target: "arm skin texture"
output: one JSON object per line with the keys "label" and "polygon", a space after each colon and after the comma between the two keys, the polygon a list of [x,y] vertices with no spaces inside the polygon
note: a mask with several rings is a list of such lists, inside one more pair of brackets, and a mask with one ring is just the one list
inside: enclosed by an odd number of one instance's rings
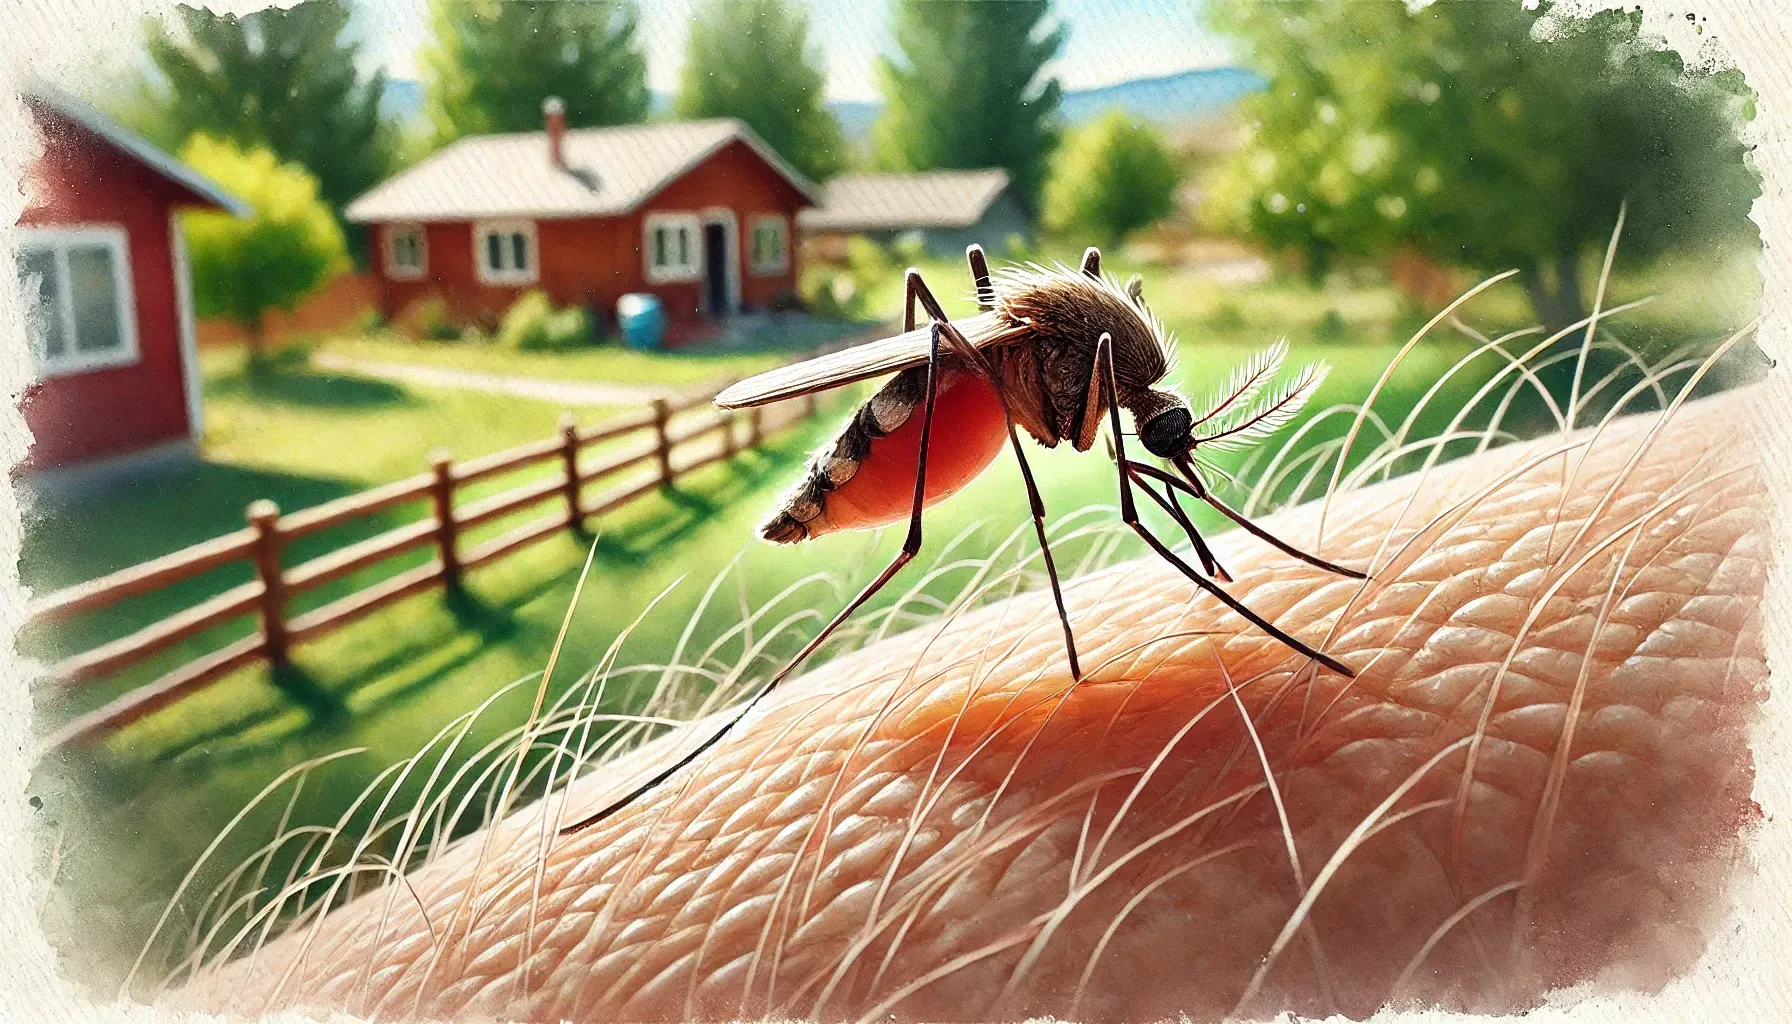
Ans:
{"label": "arm skin texture", "polygon": [[[597,828],[553,841],[541,864],[542,806],[516,811],[489,839],[478,835],[412,876],[415,898],[374,893],[193,982],[175,1002],[251,1013],[284,1006],[332,1007],[379,1019],[679,1020],[754,1017],[1130,1020],[1372,1012],[1387,1003],[1501,1012],[1535,1005],[1553,988],[1652,989],[1692,965],[1723,918],[1756,809],[1748,731],[1767,687],[1758,613],[1767,570],[1768,512],[1741,392],[1684,405],[1658,432],[1659,413],[1624,419],[1564,454],[1561,434],[1436,467],[1417,490],[1409,477],[1339,496],[1329,508],[1322,555],[1375,571],[1368,584],[1326,575],[1231,531],[1215,545],[1246,603],[1358,669],[1355,681],[1320,674],[1150,558],[1076,579],[1065,591],[1089,678],[1070,690],[1049,598],[1032,592],[833,660],[795,681],[693,768]],[[622,792],[665,742],[576,782],[559,820],[572,822]],[[1264,521],[1292,543],[1311,545],[1320,509],[1310,504]]]}

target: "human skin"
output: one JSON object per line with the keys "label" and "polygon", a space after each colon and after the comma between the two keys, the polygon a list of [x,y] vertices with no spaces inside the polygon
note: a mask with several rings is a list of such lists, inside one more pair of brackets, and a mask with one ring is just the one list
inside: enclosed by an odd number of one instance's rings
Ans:
{"label": "human skin", "polygon": [[[332,1007],[381,1019],[681,1020],[753,1017],[1130,1020],[1370,1013],[1388,1003],[1511,1012],[1562,986],[1648,991],[1690,967],[1722,920],[1756,808],[1747,731],[1766,692],[1759,615],[1770,522],[1745,413],[1750,394],[1735,392],[1607,427],[1499,449],[1333,499],[1320,554],[1374,572],[1367,584],[1324,574],[1232,531],[1213,545],[1243,602],[1357,669],[1355,680],[1319,672],[1152,558],[1094,573],[1065,588],[1087,676],[1071,687],[1048,597],[1029,593],[833,660],[780,688],[748,722],[672,781],[598,826],[562,839],[548,830],[607,805],[666,744],[575,782],[568,798],[523,809],[412,875],[410,887],[374,892],[175,993],[179,1004],[251,1013],[288,1006]],[[1311,546],[1321,509],[1311,504],[1263,520],[1282,537]]]}

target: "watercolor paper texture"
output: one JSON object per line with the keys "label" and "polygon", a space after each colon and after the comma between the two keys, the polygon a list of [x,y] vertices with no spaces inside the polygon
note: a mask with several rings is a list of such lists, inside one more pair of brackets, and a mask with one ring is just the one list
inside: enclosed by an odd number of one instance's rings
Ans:
{"label": "watercolor paper texture", "polygon": [[[1350,1019],[1769,1020],[1790,1017],[1787,696],[1791,393],[1785,381],[1792,11],[1782,3],[1384,5],[1220,0],[490,2],[39,0],[0,9],[0,353],[6,715],[0,771],[0,1020],[442,1019]],[[905,288],[935,296],[966,338],[932,358],[924,304],[904,335]],[[899,571],[811,654],[803,647],[889,564]],[[1008,417],[1044,508],[1036,528]]]}

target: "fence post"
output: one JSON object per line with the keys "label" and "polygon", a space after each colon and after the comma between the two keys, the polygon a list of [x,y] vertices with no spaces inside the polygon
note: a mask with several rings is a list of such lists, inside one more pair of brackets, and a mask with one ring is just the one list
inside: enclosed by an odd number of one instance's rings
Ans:
{"label": "fence post", "polygon": [[756,448],[763,442],[763,406],[752,406],[748,412],[749,447]]}
{"label": "fence post", "polygon": [[460,585],[461,568],[456,545],[456,527],[453,516],[453,497],[454,485],[451,456],[445,449],[435,449],[429,455],[434,477],[431,488],[432,502],[437,525],[436,533],[445,586],[451,590]]}
{"label": "fence post", "polygon": [[803,416],[811,418],[817,414],[818,408],[818,400],[816,392],[810,392],[803,397]]}
{"label": "fence post", "polygon": [[278,529],[279,506],[271,500],[258,499],[246,507],[246,517],[256,533],[254,560],[257,575],[263,586],[259,608],[266,655],[271,665],[283,669],[288,663],[289,640],[285,622],[286,591],[282,573],[283,540]]}
{"label": "fence post", "polygon": [[723,456],[724,460],[731,459],[739,452],[737,437],[738,415],[730,411],[724,418],[721,427]]}
{"label": "fence post", "polygon": [[559,426],[562,437],[562,460],[566,477],[565,492],[568,509],[568,524],[575,532],[583,529],[583,518],[581,510],[581,484],[578,466],[579,444],[575,417],[569,410],[561,414]]}
{"label": "fence post", "polygon": [[669,405],[664,398],[655,398],[652,403],[654,414],[657,443],[657,452],[662,486],[670,486],[674,481],[671,462],[671,451],[668,427],[670,415]]}

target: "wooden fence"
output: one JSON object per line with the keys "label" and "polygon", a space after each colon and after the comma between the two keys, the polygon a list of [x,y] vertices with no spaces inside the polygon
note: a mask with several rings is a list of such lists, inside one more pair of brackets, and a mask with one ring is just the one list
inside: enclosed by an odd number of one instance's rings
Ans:
{"label": "wooden fence", "polygon": [[[431,456],[431,471],[284,515],[274,502],[261,499],[248,505],[246,528],[33,600],[26,610],[32,624],[61,622],[241,560],[251,562],[256,578],[104,645],[70,657],[49,668],[53,679],[68,686],[117,673],[183,640],[243,616],[256,615],[257,631],[185,664],[64,726],[46,740],[46,749],[97,739],[260,659],[278,667],[289,664],[293,646],[326,634],[391,603],[438,585],[457,587],[464,574],[568,528],[582,529],[587,519],[603,515],[702,468],[729,458],[816,411],[814,396],[742,412],[716,411],[674,424],[674,415],[711,402],[714,391],[675,402],[656,400],[649,408],[582,428],[567,413],[554,437],[456,464],[443,452]],[[286,569],[282,554],[294,540],[402,505],[428,501],[431,515]],[[424,546],[436,550],[433,559],[300,615],[288,615],[290,598]],[[557,474],[457,506],[456,493],[471,483],[547,462],[559,462]],[[459,540],[466,530],[543,503],[558,503],[555,510],[464,550]],[[629,439],[593,465],[584,458],[589,447]],[[611,486],[588,496],[587,487],[601,480]]]}

